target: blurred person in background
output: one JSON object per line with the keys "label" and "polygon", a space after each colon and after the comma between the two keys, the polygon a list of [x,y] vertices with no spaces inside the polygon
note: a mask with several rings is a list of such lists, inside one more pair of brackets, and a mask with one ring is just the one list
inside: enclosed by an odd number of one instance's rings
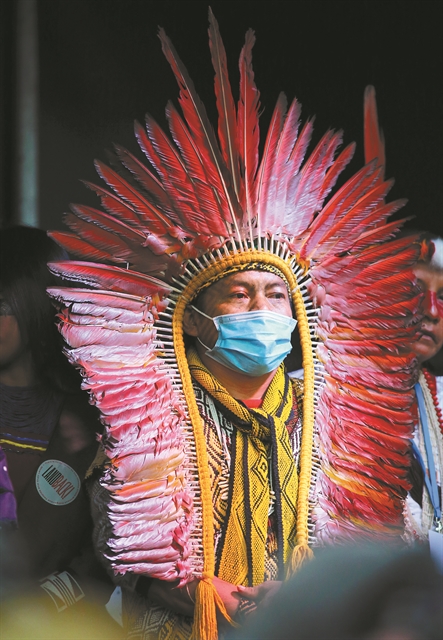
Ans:
{"label": "blurred person in background", "polygon": [[[439,640],[443,633],[443,616],[441,608],[442,582],[426,550],[422,548],[408,548],[374,545],[363,543],[318,549],[314,560],[306,564],[291,580],[284,584],[269,608],[259,610],[255,617],[251,616],[244,629],[231,633],[229,640]],[[244,593],[256,598],[258,588],[245,588]]]}
{"label": "blurred person in background", "polygon": [[415,275],[424,295],[423,302],[423,317],[419,329],[418,338],[412,347],[420,367],[419,379],[416,388],[419,418],[413,437],[413,461],[411,469],[411,479],[413,486],[407,498],[405,508],[406,536],[411,540],[425,541],[429,538],[431,547],[436,546],[442,552],[443,538],[441,509],[442,505],[442,494],[441,489],[443,470],[443,379],[441,365],[441,355],[443,343],[443,239],[426,237],[422,240],[422,254],[414,270]]}
{"label": "blurred person in background", "polygon": [[0,425],[1,485],[0,489],[1,553],[1,599],[13,597],[16,593],[40,580],[40,587],[60,612],[84,598],[87,587],[83,586],[81,576],[85,574],[87,582],[104,577],[89,546],[91,523],[88,499],[82,481],[97,451],[96,433],[100,427],[94,407],[89,406],[87,395],[80,391],[79,377],[62,353],[63,344],[56,327],[56,312],[45,290],[56,281],[47,268],[47,262],[56,259],[67,259],[67,255],[41,229],[22,227],[13,227],[0,231]]}

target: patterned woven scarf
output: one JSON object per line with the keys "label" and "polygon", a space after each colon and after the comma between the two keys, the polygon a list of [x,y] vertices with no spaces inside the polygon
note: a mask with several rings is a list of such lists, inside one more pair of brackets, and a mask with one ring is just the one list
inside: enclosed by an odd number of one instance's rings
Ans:
{"label": "patterned woven scarf", "polygon": [[298,479],[288,432],[286,426],[293,405],[292,386],[289,379],[285,374],[283,365],[279,367],[264,397],[262,409],[249,409],[232,397],[203,364],[194,349],[190,349],[187,355],[192,376],[212,397],[236,429],[232,441],[231,475],[227,514],[216,571],[219,577],[233,584],[255,585],[264,581],[265,544],[267,539],[270,498],[270,478],[275,496],[274,506],[277,525],[277,538],[280,572],[284,566],[295,543],[296,531],[296,508]]}

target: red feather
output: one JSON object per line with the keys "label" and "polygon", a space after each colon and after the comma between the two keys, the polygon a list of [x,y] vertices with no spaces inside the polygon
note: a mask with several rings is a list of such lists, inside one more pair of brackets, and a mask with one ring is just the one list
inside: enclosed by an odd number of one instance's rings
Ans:
{"label": "red feather", "polygon": [[322,138],[303,167],[294,197],[293,203],[288,203],[297,211],[309,212],[311,218],[321,207],[322,202],[320,198],[321,189],[325,174],[334,161],[334,157],[337,147],[342,143],[342,131],[335,133],[329,130]]}
{"label": "red feather", "polygon": [[366,87],[364,97],[364,144],[365,160],[366,164],[377,158],[377,166],[382,166],[383,170],[380,176],[380,180],[384,180],[385,156],[385,143],[383,133],[379,128],[375,92],[374,87],[370,85]]}
{"label": "red feather", "polygon": [[146,234],[139,230],[129,226],[114,217],[99,210],[83,205],[71,204],[70,207],[74,214],[85,221],[93,223],[105,230],[123,237],[127,240],[139,244],[144,242],[146,238]]}
{"label": "red feather", "polygon": [[209,42],[213,66],[215,71],[215,93],[218,112],[218,135],[223,159],[230,172],[235,193],[239,200],[241,187],[239,168],[239,159],[236,112],[229,79],[225,49],[220,34],[218,24],[210,7],[209,9]]}
{"label": "red feather", "polygon": [[[179,219],[175,211],[172,203],[162,184],[155,175],[150,172],[146,166],[127,150],[118,145],[114,145],[117,154],[122,163],[134,176],[137,180],[151,195],[155,200],[159,208],[177,223]],[[140,127],[139,123],[135,123]]]}
{"label": "red feather", "polygon": [[[325,255],[330,252],[338,253],[346,251],[359,236],[362,229],[373,228],[375,221],[382,219],[385,213],[381,215],[377,207],[383,203],[386,195],[392,186],[393,181],[379,183],[362,197],[344,216],[340,218],[334,226],[318,241],[317,245],[311,253],[310,257],[318,260],[320,256]],[[389,215],[389,208],[386,214]]]}
{"label": "red feather", "polygon": [[341,152],[327,172],[319,194],[319,201],[323,202],[329,194],[332,188],[334,187],[339,176],[349,163],[353,157],[356,147],[355,143],[351,143]]}
{"label": "red feather", "polygon": [[173,46],[163,29],[159,29],[159,34],[164,54],[172,68],[180,89],[180,96],[179,100],[185,119],[198,147],[204,155],[207,170],[210,176],[212,186],[216,186],[227,222],[235,222],[241,218],[238,201],[233,190],[228,171],[223,159],[212,127],[207,116],[206,110],[197,93],[190,77]]}
{"label": "red feather", "polygon": [[139,297],[149,297],[156,296],[163,297],[171,292],[171,288],[163,282],[155,278],[132,271],[116,267],[84,262],[70,261],[68,262],[49,263],[48,267],[52,273],[63,278],[76,282],[80,282],[93,288],[119,292],[135,295]]}
{"label": "red feather", "polygon": [[304,158],[312,136],[314,119],[312,118],[306,122],[292,150],[289,161],[287,189],[284,221],[283,227],[288,234],[297,237],[303,233],[312,221],[313,213],[311,210],[304,210],[294,207],[295,197],[301,178],[301,173],[300,168]]}
{"label": "red feather", "polygon": [[274,232],[279,232],[283,226],[284,220],[281,214],[285,211],[286,205],[287,191],[288,181],[292,174],[292,165],[289,161],[293,149],[296,143],[300,124],[299,118],[300,118],[301,107],[297,100],[294,99],[287,113],[281,133],[278,142],[272,169],[273,179],[267,194],[266,213],[268,228],[272,228]]}
{"label": "red feather", "polygon": [[158,208],[153,205],[134,188],[114,171],[96,159],[95,163],[96,169],[102,179],[117,193],[119,197],[129,203],[139,216],[144,223],[148,226],[149,230],[155,233],[165,233],[171,225],[170,221]]}
{"label": "red feather", "polygon": [[265,234],[271,227],[268,223],[267,215],[271,213],[270,205],[268,207],[268,194],[277,178],[273,173],[273,168],[281,131],[283,127],[287,106],[287,100],[284,94],[280,92],[273,114],[266,139],[262,159],[257,174],[255,185],[255,201],[257,205],[258,227],[258,234],[260,237],[262,230]]}
{"label": "red feather", "polygon": [[248,30],[240,56],[239,64],[240,72],[240,89],[237,113],[239,151],[244,184],[244,192],[240,198],[241,203],[246,212],[247,218],[252,216],[255,202],[254,191],[254,182],[258,166],[259,152],[259,110],[260,104],[259,99],[260,95],[255,83],[252,65],[252,49],[255,42],[255,37],[252,30]]}
{"label": "red feather", "polygon": [[64,213],[64,222],[83,239],[90,244],[107,253],[118,258],[128,261],[127,258],[131,251],[124,238],[107,231],[93,223],[80,218],[70,213]]}
{"label": "red feather", "polygon": [[182,228],[188,229],[194,233],[198,232],[198,225],[202,223],[201,206],[192,176],[188,171],[183,159],[161,128],[154,119],[146,115],[146,127],[151,141],[158,157],[158,168],[166,178],[165,182],[169,193],[175,204],[175,209],[179,212]]}
{"label": "red feather", "polygon": [[166,112],[171,132],[175,142],[179,148],[188,173],[191,178],[193,187],[195,191],[195,205],[192,216],[188,215],[186,220],[191,229],[197,233],[212,235],[228,236],[229,234],[220,206],[217,196],[209,182],[204,161],[189,131],[172,104],[168,104]]}
{"label": "red feather", "polygon": [[338,219],[345,215],[365,194],[376,182],[378,178],[378,173],[375,167],[375,162],[364,167],[359,171],[349,180],[341,188],[326,205],[318,215],[311,227],[307,236],[301,244],[300,255],[301,259],[307,260],[310,253],[334,225]]}
{"label": "red feather", "polygon": [[[164,167],[161,159],[152,142],[149,138],[145,129],[136,121],[134,125],[135,129],[135,134],[141,149],[161,178],[162,185],[165,191],[167,198],[173,203],[171,208],[166,210],[172,221],[177,225],[183,225],[180,213],[176,211],[176,206],[179,201],[175,189],[169,179],[168,172]],[[154,120],[146,113],[146,120],[152,122]]]}
{"label": "red feather", "polygon": [[117,262],[124,262],[124,260],[119,259],[101,250],[70,233],[56,231],[48,232],[49,236],[69,253],[83,259],[106,262],[110,261]]}
{"label": "red feather", "polygon": [[[396,236],[405,223],[407,221],[413,218],[411,216],[400,220],[397,220],[374,229],[370,229],[359,236],[349,249],[349,251],[356,252],[361,250],[369,245],[382,242],[388,241]],[[390,216],[407,204],[407,199],[400,199],[389,203],[378,209],[378,213],[381,219],[385,219]]]}
{"label": "red feather", "polygon": [[103,208],[112,215],[117,215],[127,224],[138,228],[142,225],[140,219],[132,207],[109,191],[100,186],[94,184],[87,181],[82,181],[89,189],[93,191],[100,197]]}

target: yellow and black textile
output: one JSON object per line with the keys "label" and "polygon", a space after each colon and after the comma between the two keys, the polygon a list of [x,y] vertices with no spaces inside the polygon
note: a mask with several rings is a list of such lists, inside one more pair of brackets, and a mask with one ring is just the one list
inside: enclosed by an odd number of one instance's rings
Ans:
{"label": "yellow and black textile", "polygon": [[192,376],[214,399],[236,428],[232,443],[231,479],[226,522],[223,533],[216,573],[219,577],[233,584],[256,585],[264,581],[265,546],[267,538],[270,498],[270,476],[275,497],[275,507],[277,526],[277,542],[281,572],[295,543],[296,529],[297,473],[286,425],[293,405],[292,384],[285,374],[283,364],[277,371],[267,391],[261,409],[250,409],[232,397],[203,364],[194,349],[189,349],[188,360]]}

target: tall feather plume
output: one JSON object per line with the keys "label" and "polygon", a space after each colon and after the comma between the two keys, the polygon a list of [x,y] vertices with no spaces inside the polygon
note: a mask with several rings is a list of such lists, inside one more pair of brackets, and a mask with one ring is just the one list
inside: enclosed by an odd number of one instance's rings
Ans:
{"label": "tall feather plume", "polygon": [[286,199],[283,228],[288,234],[296,237],[306,230],[313,218],[313,212],[308,209],[301,209],[295,206],[295,197],[301,177],[301,166],[307,151],[312,135],[314,118],[307,120],[292,150],[288,163],[288,179],[286,193]]}
{"label": "tall feather plume", "polygon": [[245,43],[242,49],[239,62],[240,80],[239,100],[237,110],[238,140],[241,170],[243,181],[243,186],[240,197],[240,201],[243,209],[246,213],[246,219],[242,223],[246,224],[246,220],[252,235],[252,219],[255,201],[254,192],[254,183],[259,161],[259,121],[260,95],[255,83],[252,65],[252,51],[255,41],[255,36],[253,30],[248,30],[245,39]]}
{"label": "tall feather plume", "polygon": [[[136,138],[151,167],[147,169],[131,152],[116,146],[117,156],[131,175],[127,178],[97,162],[97,169],[113,192],[91,185],[107,213],[75,205],[66,220],[81,238],[56,232],[53,237],[76,255],[112,264],[73,262],[50,265],[53,272],[93,288],[93,292],[77,289],[53,291],[56,299],[66,305],[59,318],[73,361],[84,371],[85,383],[102,412],[106,426],[104,445],[113,462],[105,480],[111,493],[110,509],[115,527],[110,542],[116,572],[136,571],[169,580],[186,579],[199,564],[187,566],[189,534],[199,543],[200,528],[191,524],[192,499],[200,509],[198,494],[181,499],[186,482],[181,465],[188,451],[183,445],[183,400],[177,381],[168,313],[155,325],[159,312],[166,310],[168,294],[180,295],[181,279],[175,280],[181,268],[184,281],[208,262],[204,254],[212,250],[212,260],[231,250],[227,237],[242,245],[247,236],[282,234],[278,239],[310,272],[309,294],[322,301],[315,324],[318,360],[324,365],[324,384],[317,387],[318,396],[316,424],[320,443],[322,502],[325,518],[314,534],[320,539],[354,538],[362,534],[391,538],[402,531],[402,497],[405,487],[409,440],[414,422],[411,358],[400,351],[413,332],[417,293],[407,270],[413,263],[418,249],[400,241],[386,242],[401,224],[385,222],[404,202],[382,204],[390,184],[384,180],[374,93],[368,92],[367,164],[324,204],[339,176],[354,154],[354,144],[335,157],[342,135],[329,130],[304,163],[314,124],[309,119],[299,134],[300,107],[295,100],[288,109],[283,94],[278,98],[259,167],[259,97],[252,68],[253,31],[248,31],[240,59],[240,95],[236,113],[227,71],[226,55],[215,18],[210,11],[209,33],[219,119],[218,142],[192,81],[166,35],[160,30],[161,45],[179,84],[183,118],[169,103],[166,111],[173,142],[148,115],[145,128],[135,123]],[[146,491],[163,496],[158,522],[144,530]],[[168,561],[157,547],[166,489],[173,513],[161,535],[168,536]],[[151,464],[164,468],[164,454],[175,473],[164,472],[160,483],[151,484]],[[139,515],[137,525],[146,537],[130,536],[126,509]],[[114,266],[124,255],[132,271]],[[175,502],[182,504],[182,516],[175,518]],[[175,287],[144,274],[156,274]],[[183,515],[188,533],[182,536]]]}
{"label": "tall feather plume", "polygon": [[[375,89],[372,85],[366,87],[364,95],[364,146],[365,162],[368,163],[377,158],[377,166],[381,166],[385,169],[385,142],[383,132],[379,129]],[[382,180],[384,179],[384,170],[379,178]]]}
{"label": "tall feather plume", "polygon": [[187,219],[188,224],[193,223],[192,230],[209,235],[213,234],[228,237],[229,233],[217,196],[208,180],[206,168],[204,160],[188,129],[178,113],[171,103],[167,104],[166,113],[173,138],[180,150],[187,172],[192,178],[193,187],[195,191],[196,201],[194,211],[195,218]]}
{"label": "tall feather plume", "polygon": [[157,168],[166,179],[166,184],[169,192],[176,202],[176,209],[181,219],[181,227],[194,232],[198,231],[200,205],[193,180],[186,167],[180,154],[169,139],[163,130],[153,118],[146,114],[146,128],[150,139],[157,155]]}
{"label": "tall feather plume", "polygon": [[308,212],[312,216],[321,209],[322,202],[320,199],[320,195],[325,175],[328,169],[333,165],[335,152],[342,141],[342,131],[336,132],[328,131],[322,138],[306,162],[300,174],[300,179],[294,197],[293,206],[297,213],[303,211]]}
{"label": "tall feather plume", "polygon": [[233,188],[238,200],[240,200],[241,182],[239,168],[237,120],[234,101],[229,79],[225,49],[221,38],[217,21],[209,7],[209,43],[212,61],[215,72],[215,78],[214,82],[216,101],[218,112],[218,134],[222,155],[226,165],[231,175]]}
{"label": "tall feather plume", "polygon": [[273,113],[268,131],[262,158],[257,174],[255,186],[255,196],[258,231],[258,237],[272,227],[268,222],[267,214],[271,212],[268,209],[268,194],[277,178],[273,173],[274,164],[281,132],[284,124],[287,107],[287,99],[284,93],[280,93]]}
{"label": "tall feather plume", "polygon": [[287,113],[277,146],[273,162],[272,171],[274,177],[268,191],[266,199],[266,213],[267,225],[278,233],[281,229],[278,223],[284,224],[284,220],[281,213],[285,211],[286,204],[287,186],[292,166],[289,161],[293,149],[296,143],[300,121],[301,106],[296,99],[294,99]]}
{"label": "tall feather plume", "polygon": [[178,56],[176,51],[163,29],[159,28],[159,36],[164,54],[170,65],[177,80],[180,90],[179,100],[186,122],[200,149],[205,156],[205,160],[212,186],[218,191],[227,222],[234,225],[239,241],[241,237],[238,228],[238,221],[241,217],[238,201],[233,190],[230,176],[222,156],[212,127],[207,116],[206,110],[198,95],[186,69]]}
{"label": "tall feather plume", "polygon": [[[178,225],[182,224],[181,214],[176,209],[176,205],[179,200],[176,195],[176,192],[169,178],[168,172],[164,167],[161,159],[146,131],[137,120],[134,124],[134,129],[137,140],[142,151],[145,155],[158,174],[162,185],[168,198],[173,205],[170,210],[167,206],[166,212],[174,223]],[[146,122],[152,122],[152,118],[146,113]]]}

